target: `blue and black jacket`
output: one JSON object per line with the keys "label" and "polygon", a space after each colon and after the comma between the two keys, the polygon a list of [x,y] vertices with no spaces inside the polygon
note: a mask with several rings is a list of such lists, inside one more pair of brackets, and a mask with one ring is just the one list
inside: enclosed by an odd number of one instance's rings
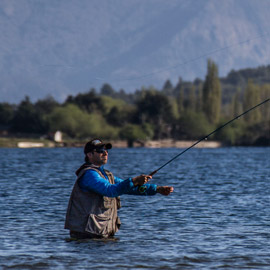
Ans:
{"label": "blue and black jacket", "polygon": [[[115,184],[110,184],[106,174],[103,166],[96,168],[104,175],[106,179],[100,176],[99,173],[94,170],[88,169],[84,174],[79,180],[79,184],[80,188],[84,191],[93,191],[101,195],[109,197],[117,197],[124,194],[135,195],[155,195],[156,193],[157,185],[153,184],[147,184],[140,186],[134,186],[133,182],[131,177],[125,180],[118,177],[114,176]],[[88,165],[84,164],[76,173],[78,175],[81,170]]]}

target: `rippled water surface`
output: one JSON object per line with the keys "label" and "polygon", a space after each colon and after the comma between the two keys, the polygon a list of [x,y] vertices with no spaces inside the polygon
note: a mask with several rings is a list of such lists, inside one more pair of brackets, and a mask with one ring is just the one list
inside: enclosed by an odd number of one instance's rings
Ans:
{"label": "rippled water surface", "polygon": [[[1,164],[0,215],[0,269],[270,269],[270,148],[232,148],[210,149],[192,149],[158,172],[151,182],[160,185],[172,185],[176,191],[170,196],[166,197],[159,195],[149,197],[122,195],[122,208],[119,213],[123,224],[114,241],[70,241],[68,231],[63,229],[66,208],[75,177],[74,172],[83,161],[82,148],[40,149],[1,149],[0,151]],[[140,149],[113,149],[109,154],[109,162],[106,167],[116,175],[123,178],[153,171],[182,150],[180,149]]]}

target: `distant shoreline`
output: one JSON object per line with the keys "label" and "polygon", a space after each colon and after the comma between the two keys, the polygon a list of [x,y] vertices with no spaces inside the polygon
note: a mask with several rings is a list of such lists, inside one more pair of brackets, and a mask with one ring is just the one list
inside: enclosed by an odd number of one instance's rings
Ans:
{"label": "distant shoreline", "polygon": [[[0,138],[0,148],[45,148],[68,147],[83,147],[86,141],[64,141],[59,143],[48,140],[39,139],[23,138]],[[189,147],[197,142],[195,141],[181,140],[181,141],[169,139],[165,139],[163,140],[159,140],[137,141],[133,142],[133,147],[136,148],[140,147],[151,148],[185,148]],[[203,141],[199,143],[194,147],[201,148],[218,148],[223,146],[221,142],[215,141]],[[128,148],[129,146],[127,140],[110,140],[114,148]]]}
{"label": "distant shoreline", "polygon": [[[0,148],[55,148],[83,147],[88,140],[74,141],[70,140],[61,142],[56,142],[49,140],[45,139],[23,138],[12,138],[0,137]],[[181,140],[166,139],[162,140],[134,141],[131,147],[137,148],[141,147],[150,148],[187,148],[198,142],[198,140]],[[215,148],[226,147],[227,145],[219,141],[204,140],[193,146],[196,148]],[[112,144],[114,148],[130,148],[127,140],[109,140]],[[233,146],[250,146],[257,147],[255,146],[269,147],[269,145],[255,145],[230,145]]]}
{"label": "distant shoreline", "polygon": [[[179,140],[165,139],[163,140],[156,140],[142,141],[144,142],[138,141],[133,143],[133,147],[137,147],[156,148],[186,148],[191,146],[198,141]],[[223,146],[221,142],[215,141],[203,141],[199,143],[194,147],[201,148],[218,148]],[[116,148],[123,147],[123,148],[128,147],[128,145],[127,141],[112,141],[113,146]]]}

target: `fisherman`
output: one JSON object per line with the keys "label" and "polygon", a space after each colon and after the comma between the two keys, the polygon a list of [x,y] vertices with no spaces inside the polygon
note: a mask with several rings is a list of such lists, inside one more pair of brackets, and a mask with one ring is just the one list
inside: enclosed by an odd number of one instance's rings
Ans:
{"label": "fisherman", "polygon": [[124,194],[139,195],[154,195],[158,193],[164,195],[168,195],[173,191],[173,187],[165,186],[158,186],[154,184],[146,184],[153,177],[149,175],[141,175],[123,180],[115,176],[109,171],[103,168],[108,160],[108,150],[112,148],[112,144],[103,142],[99,139],[93,139],[85,144],[84,150],[85,158],[85,163],[76,171],[77,179],[75,183],[70,197],[66,215],[65,228],[70,230],[70,236],[77,239],[94,238],[108,238],[113,236],[118,230],[121,223],[116,210],[120,208],[120,195]]}

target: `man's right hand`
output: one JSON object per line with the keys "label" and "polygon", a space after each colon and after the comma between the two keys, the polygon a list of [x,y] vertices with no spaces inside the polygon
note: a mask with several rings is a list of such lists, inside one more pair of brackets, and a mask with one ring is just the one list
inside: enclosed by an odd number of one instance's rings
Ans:
{"label": "man's right hand", "polygon": [[147,175],[139,175],[141,176],[137,176],[133,178],[132,179],[134,186],[140,186],[147,183],[152,177],[153,176]]}

